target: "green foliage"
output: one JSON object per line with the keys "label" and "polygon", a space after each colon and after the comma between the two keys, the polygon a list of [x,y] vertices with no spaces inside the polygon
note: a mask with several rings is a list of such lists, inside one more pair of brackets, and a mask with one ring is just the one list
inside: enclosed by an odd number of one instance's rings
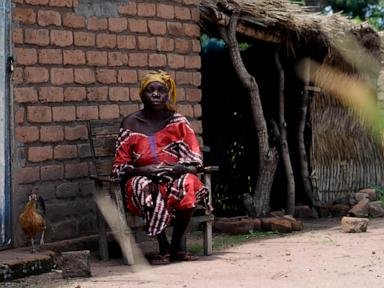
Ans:
{"label": "green foliage", "polygon": [[370,185],[370,189],[371,188],[375,189],[377,196],[378,200],[384,203],[384,186],[376,184],[372,184],[374,185]]}
{"label": "green foliage", "polygon": [[379,30],[384,30],[384,0],[325,0],[324,3],[326,13],[339,12],[341,11],[344,15],[348,16],[353,19],[357,22],[366,21],[374,27]]}

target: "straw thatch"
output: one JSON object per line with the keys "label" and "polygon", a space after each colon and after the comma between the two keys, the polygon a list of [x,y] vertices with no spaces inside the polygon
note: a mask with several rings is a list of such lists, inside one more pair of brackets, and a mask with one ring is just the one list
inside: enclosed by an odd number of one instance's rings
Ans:
{"label": "straw thatch", "polygon": [[[348,34],[353,34],[364,47],[377,55],[380,48],[380,40],[377,34],[372,28],[367,25],[355,25],[348,19],[339,14],[335,14],[328,16],[318,13],[314,13],[309,11],[308,7],[302,6],[282,0],[201,0],[200,7],[200,12],[203,28],[218,24],[224,26],[228,24],[230,15],[234,9],[240,12],[239,23],[237,32],[244,35],[261,40],[278,43],[279,42],[284,42],[291,46],[295,46],[299,42],[305,42],[314,41],[325,47],[331,48],[335,47],[334,42],[340,40],[340,38]],[[212,33],[212,28],[207,29]]]}
{"label": "straw thatch", "polygon": [[[328,16],[311,12],[307,8],[282,0],[202,0],[200,5],[202,29],[211,35],[216,33],[217,25],[227,26],[234,10],[239,12],[239,18],[237,33],[254,39],[285,45],[294,51],[298,47],[305,47],[308,51],[307,56],[311,56],[314,48],[320,47],[327,52],[322,62],[335,66],[340,70],[359,74],[358,78],[365,79],[370,87],[376,85],[379,67],[377,61],[380,56],[380,39],[377,33],[369,26],[365,24],[358,25],[339,14]],[[324,93],[317,93],[313,99],[310,109],[312,128],[312,142],[309,148],[314,197],[322,203],[328,202],[372,184],[384,184],[384,152],[374,138],[356,118],[349,109],[344,107],[333,97]]]}

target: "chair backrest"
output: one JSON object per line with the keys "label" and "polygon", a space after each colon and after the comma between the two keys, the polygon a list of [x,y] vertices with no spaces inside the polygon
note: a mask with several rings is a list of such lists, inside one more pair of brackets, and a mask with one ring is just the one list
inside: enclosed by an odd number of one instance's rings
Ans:
{"label": "chair backrest", "polygon": [[91,172],[99,176],[106,176],[111,174],[111,169],[115,151],[115,146],[118,135],[121,122],[121,119],[114,120],[92,120],[88,121],[89,138],[91,147],[91,151],[93,158],[94,167],[92,167],[93,171]]}

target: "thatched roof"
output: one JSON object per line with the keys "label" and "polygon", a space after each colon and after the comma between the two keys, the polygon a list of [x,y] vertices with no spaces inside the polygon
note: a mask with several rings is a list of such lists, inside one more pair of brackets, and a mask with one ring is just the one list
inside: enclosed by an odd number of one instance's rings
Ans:
{"label": "thatched roof", "polygon": [[318,13],[314,13],[309,11],[308,7],[302,6],[292,3],[287,0],[201,0],[200,9],[203,29],[207,27],[210,31],[213,25],[228,25],[229,18],[234,8],[241,12],[237,32],[241,34],[261,40],[272,42],[286,42],[294,45],[298,42],[306,42],[310,41],[318,42],[327,47],[335,47],[334,42],[342,36],[352,33],[364,47],[373,52],[379,51],[380,41],[376,32],[369,25],[357,25],[348,19],[339,14],[335,14],[328,16]]}

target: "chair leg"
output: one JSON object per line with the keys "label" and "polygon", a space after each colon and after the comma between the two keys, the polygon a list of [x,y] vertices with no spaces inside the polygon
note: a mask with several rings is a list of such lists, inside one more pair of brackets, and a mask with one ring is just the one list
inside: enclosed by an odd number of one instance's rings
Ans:
{"label": "chair leg", "polygon": [[105,222],[101,213],[98,208],[96,208],[97,214],[98,227],[99,235],[99,253],[101,260],[105,261],[109,260],[108,242],[107,239],[106,231]]}
{"label": "chair leg", "polygon": [[212,250],[213,243],[212,242],[212,221],[207,221],[203,223],[204,242],[204,255],[206,256],[211,255],[213,251]]}

